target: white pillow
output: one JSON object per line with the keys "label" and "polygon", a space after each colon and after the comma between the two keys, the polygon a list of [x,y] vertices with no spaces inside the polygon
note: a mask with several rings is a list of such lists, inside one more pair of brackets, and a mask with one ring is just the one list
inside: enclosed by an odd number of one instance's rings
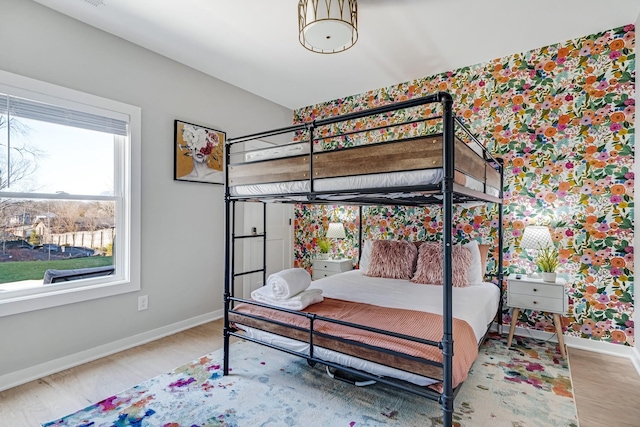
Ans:
{"label": "white pillow", "polygon": [[373,240],[365,240],[362,249],[360,258],[359,269],[362,273],[366,274],[369,264],[369,260],[373,244]]}
{"label": "white pillow", "polygon": [[481,256],[478,243],[476,240],[473,240],[468,243],[462,246],[468,249],[471,253],[472,258],[471,263],[469,269],[467,273],[467,278],[469,285],[474,285],[483,283],[484,276],[482,268]]}

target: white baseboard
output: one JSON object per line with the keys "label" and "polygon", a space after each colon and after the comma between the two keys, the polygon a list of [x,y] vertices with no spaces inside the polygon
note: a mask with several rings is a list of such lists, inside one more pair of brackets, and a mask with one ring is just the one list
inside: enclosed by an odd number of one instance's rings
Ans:
{"label": "white baseboard", "polygon": [[631,356],[631,360],[639,376],[640,374],[640,351],[637,346],[637,342],[635,348],[634,346],[634,350]]}
{"label": "white baseboard", "polygon": [[224,310],[217,310],[212,312],[149,331],[86,350],[14,372],[0,376],[0,391],[5,390],[61,371],[129,349],[179,332],[221,318]]}

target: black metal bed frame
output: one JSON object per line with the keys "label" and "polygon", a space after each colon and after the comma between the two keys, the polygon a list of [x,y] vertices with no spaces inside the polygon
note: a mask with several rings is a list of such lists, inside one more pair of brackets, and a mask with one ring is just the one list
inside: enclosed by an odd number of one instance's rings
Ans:
{"label": "black metal bed frame", "polygon": [[[500,298],[497,316],[498,328],[501,333],[503,297],[503,204],[503,173],[502,162],[491,155],[453,114],[451,95],[444,91],[423,97],[371,109],[236,138],[230,138],[227,143],[225,159],[226,182],[225,197],[226,210],[225,227],[226,231],[224,309],[224,353],[223,374],[229,375],[229,350],[230,338],[234,336],[304,358],[311,364],[320,363],[330,367],[407,391],[439,402],[443,410],[443,426],[452,426],[453,404],[460,385],[454,389],[452,384],[453,364],[452,263],[452,232],[443,232],[443,254],[444,258],[443,285],[443,336],[440,342],[432,341],[289,309],[272,306],[234,296],[235,278],[260,272],[266,285],[266,203],[263,202],[264,233],[245,235],[235,235],[236,202],[261,202],[257,198],[272,199],[294,196],[307,196],[307,201],[282,200],[288,203],[318,204],[381,205],[403,205],[420,206],[430,204],[442,204],[443,230],[452,230],[453,204],[473,200],[497,203],[499,207],[498,249],[497,272],[493,275],[500,290]],[[429,103],[441,103],[443,109],[441,118],[443,122],[443,180],[439,184],[403,187],[337,191],[314,191],[313,168],[313,155],[309,155],[309,192],[250,196],[232,196],[228,185],[231,148],[234,144],[290,132],[309,131],[310,154],[313,154],[313,141],[325,138],[314,138],[314,130],[318,127],[418,106]],[[324,337],[403,358],[440,367],[443,373],[443,390],[441,394],[427,388],[397,380],[381,377],[317,358],[314,354],[314,337]],[[482,148],[484,161],[491,161],[500,174],[499,197],[495,197],[454,184],[454,161],[455,121]],[[438,347],[443,353],[443,363],[428,360],[314,331],[315,321],[324,321]],[[249,337],[238,332],[231,324],[229,318],[230,313],[251,317],[273,324],[308,332],[309,354],[301,353]],[[263,238],[263,268],[239,273],[235,272],[235,243],[237,239]],[[245,303],[268,308],[308,318],[309,328],[300,328],[274,320],[235,311],[235,303]],[[406,199],[391,199],[367,196],[372,194],[422,191],[426,192],[438,190],[441,199],[431,196]],[[331,200],[330,194],[353,194],[352,200]],[[362,248],[362,221],[360,221],[360,243]],[[489,331],[489,326],[481,344]]]}

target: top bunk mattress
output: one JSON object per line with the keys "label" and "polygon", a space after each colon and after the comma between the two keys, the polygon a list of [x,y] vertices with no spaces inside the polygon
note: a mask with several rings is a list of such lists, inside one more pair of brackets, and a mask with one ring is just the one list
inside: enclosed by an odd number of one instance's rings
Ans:
{"label": "top bunk mattress", "polygon": [[309,144],[305,142],[294,143],[290,142],[289,143],[267,148],[261,148],[245,152],[244,155],[244,161],[250,162],[264,160],[275,159],[309,153]]}
{"label": "top bunk mattress", "polygon": [[[314,179],[314,191],[324,192],[330,191],[358,190],[376,188],[389,188],[432,185],[442,182],[443,176],[443,168],[435,169],[382,173],[332,178]],[[274,195],[307,193],[311,191],[309,180],[300,180],[272,183],[231,186],[229,193],[233,196],[251,196]],[[469,189],[485,193],[498,198],[500,194],[499,189],[490,186],[486,186],[480,181],[472,177],[460,174],[456,174],[455,182]],[[394,196],[385,193],[386,197]],[[341,198],[333,196],[333,200]],[[351,196],[343,196],[347,199]]]}

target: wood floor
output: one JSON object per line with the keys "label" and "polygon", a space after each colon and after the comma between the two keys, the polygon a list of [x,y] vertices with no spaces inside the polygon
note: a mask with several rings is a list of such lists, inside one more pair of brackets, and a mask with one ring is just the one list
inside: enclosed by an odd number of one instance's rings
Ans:
{"label": "wood floor", "polygon": [[569,358],[580,427],[623,426],[636,427],[640,426],[640,379],[631,361],[627,358],[610,356],[592,352],[569,348]]}
{"label": "wood floor", "polygon": [[[163,373],[222,347],[222,321],[219,320],[89,363],[28,383],[0,393],[0,426],[23,427],[33,427],[71,413],[150,378]],[[640,379],[631,362],[625,358],[610,356],[569,348],[569,354],[580,427],[623,426],[640,427]]]}

